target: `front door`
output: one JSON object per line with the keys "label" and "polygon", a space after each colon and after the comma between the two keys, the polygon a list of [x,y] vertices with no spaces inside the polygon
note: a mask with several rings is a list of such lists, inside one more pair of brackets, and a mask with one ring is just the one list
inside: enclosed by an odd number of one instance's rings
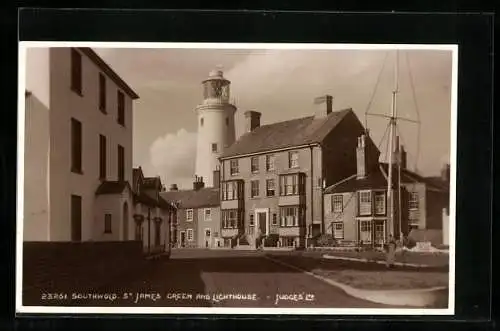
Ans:
{"label": "front door", "polygon": [[264,212],[259,212],[258,215],[258,226],[260,234],[264,235],[267,234],[267,214]]}
{"label": "front door", "polygon": [[180,234],[180,247],[184,247],[185,245],[186,237],[186,233],[183,231],[181,231]]}
{"label": "front door", "polygon": [[381,246],[384,244],[385,240],[385,222],[383,221],[375,221],[375,234],[374,232],[375,238],[375,245],[377,245]]}
{"label": "front door", "polygon": [[211,246],[211,230],[209,229],[205,229],[205,248],[211,248],[212,244]]}
{"label": "front door", "polygon": [[371,243],[372,239],[372,221],[370,220],[361,220],[359,224],[359,240],[366,244],[367,243]]}

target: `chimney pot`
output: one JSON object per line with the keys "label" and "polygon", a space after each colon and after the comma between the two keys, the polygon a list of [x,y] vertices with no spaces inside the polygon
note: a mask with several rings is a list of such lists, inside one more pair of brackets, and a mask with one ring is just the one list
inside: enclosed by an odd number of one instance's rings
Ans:
{"label": "chimney pot", "polygon": [[260,127],[260,123],[261,113],[256,111],[253,111],[249,110],[244,113],[245,117],[246,125],[246,133],[251,132],[257,128]]}
{"label": "chimney pot", "polygon": [[315,117],[318,118],[322,118],[328,116],[333,110],[333,97],[330,95],[323,95],[325,96],[321,96],[314,99],[315,113]]}

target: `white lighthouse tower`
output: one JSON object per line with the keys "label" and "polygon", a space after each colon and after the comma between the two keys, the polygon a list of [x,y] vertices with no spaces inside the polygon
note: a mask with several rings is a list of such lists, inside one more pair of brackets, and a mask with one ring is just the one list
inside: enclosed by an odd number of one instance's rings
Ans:
{"label": "white lighthouse tower", "polygon": [[209,77],[202,82],[203,88],[203,102],[196,107],[198,122],[196,166],[196,176],[201,177],[206,186],[213,186],[213,179],[214,171],[219,169],[219,158],[227,147],[231,145],[235,140],[235,132],[234,115],[236,111],[236,107],[230,101],[230,81],[224,78],[221,68],[217,68],[209,73]]}

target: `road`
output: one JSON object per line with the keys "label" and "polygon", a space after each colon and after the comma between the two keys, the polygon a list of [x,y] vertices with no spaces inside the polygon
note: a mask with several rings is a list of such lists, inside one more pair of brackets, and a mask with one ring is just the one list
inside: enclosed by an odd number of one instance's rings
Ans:
{"label": "road", "polygon": [[[260,308],[271,307],[316,308],[383,308],[388,306],[369,302],[348,296],[343,291],[309,275],[275,262],[267,257],[263,252],[210,250],[174,250],[169,260],[152,261],[147,265],[124,277],[113,284],[94,291],[92,295],[99,293],[108,295],[95,299],[87,293],[79,293],[81,299],[72,300],[69,296],[66,305],[103,306],[136,306],[233,307],[251,307]],[[288,263],[292,257],[289,253],[286,257]],[[302,256],[298,255],[293,258],[301,260]]]}

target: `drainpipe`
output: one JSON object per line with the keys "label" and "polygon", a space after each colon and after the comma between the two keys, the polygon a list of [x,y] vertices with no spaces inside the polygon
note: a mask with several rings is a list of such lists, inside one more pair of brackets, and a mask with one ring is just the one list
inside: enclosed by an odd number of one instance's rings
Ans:
{"label": "drainpipe", "polygon": [[[310,203],[311,211],[311,217],[310,232],[309,234],[312,238],[312,233],[314,221],[314,199],[313,195],[314,191],[314,177],[313,150],[313,146],[315,145],[308,145],[310,149],[310,161],[311,171],[310,169],[311,176],[310,180],[311,186],[310,190],[311,198],[310,196],[311,205]],[[307,248],[308,241],[306,237],[305,243]]]}
{"label": "drainpipe", "polygon": [[320,162],[321,166],[321,172],[320,185],[319,189],[321,194],[320,193],[321,200],[320,198],[321,204],[321,233],[325,233],[326,231],[325,221],[324,212],[324,183],[326,183],[325,177],[325,167],[323,163],[323,149],[320,143],[319,145],[321,153],[320,154],[321,158]]}
{"label": "drainpipe", "polygon": [[150,254],[150,233],[151,217],[151,209],[152,208],[148,207],[148,254]]}

